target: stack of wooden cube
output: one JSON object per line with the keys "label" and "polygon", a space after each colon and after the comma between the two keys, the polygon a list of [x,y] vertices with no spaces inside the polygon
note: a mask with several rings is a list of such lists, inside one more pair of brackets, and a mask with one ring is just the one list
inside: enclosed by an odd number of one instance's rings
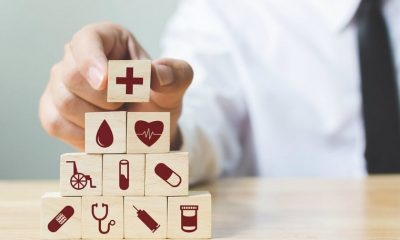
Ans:
{"label": "stack of wooden cube", "polygon": [[[41,238],[46,239],[56,239],[105,238],[111,239],[160,238],[211,238],[211,195],[207,192],[189,192],[188,152],[170,151],[170,112],[133,112],[117,111],[115,112],[93,112],[85,114],[85,153],[67,153],[60,156],[60,193],[47,193],[42,197],[41,226]],[[107,101],[112,102],[148,102],[150,98],[150,84],[151,64],[150,60],[122,60],[120,61],[109,61]]]}

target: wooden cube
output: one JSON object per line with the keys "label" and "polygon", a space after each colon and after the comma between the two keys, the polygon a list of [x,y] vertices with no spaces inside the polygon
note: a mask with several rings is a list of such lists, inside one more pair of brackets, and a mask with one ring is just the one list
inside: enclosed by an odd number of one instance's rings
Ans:
{"label": "wooden cube", "polygon": [[75,196],[98,195],[102,195],[102,155],[95,154],[77,153],[66,153],[61,155],[60,160],[60,192],[62,196]]}
{"label": "wooden cube", "polygon": [[107,196],[86,196],[82,198],[82,238],[109,238],[107,239],[119,238],[119,239],[123,238],[123,197]]}
{"label": "wooden cube", "polygon": [[124,237],[128,239],[139,238],[150,238],[154,239],[159,238],[166,238],[167,230],[167,197],[124,197]]}
{"label": "wooden cube", "polygon": [[151,68],[151,60],[110,60],[108,63],[108,83],[107,102],[148,102],[150,97]]}
{"label": "wooden cube", "polygon": [[168,238],[211,238],[212,216],[211,196],[209,192],[191,191],[188,196],[176,197],[168,197],[168,230],[167,234]]}
{"label": "wooden cube", "polygon": [[103,154],[103,195],[126,196],[144,196],[144,183],[145,161],[145,154]]}
{"label": "wooden cube", "polygon": [[59,193],[51,192],[43,195],[41,201],[41,239],[77,239],[81,238],[81,197],[61,197]]}
{"label": "wooden cube", "polygon": [[127,153],[161,153],[170,151],[170,112],[128,112],[127,127]]}
{"label": "wooden cube", "polygon": [[126,153],[126,112],[122,111],[115,111],[113,112],[89,112],[85,114],[85,152],[90,153]]}
{"label": "wooden cube", "polygon": [[188,179],[188,152],[179,152],[174,152],[158,154],[146,154],[146,163],[145,186],[145,195],[150,196],[174,196],[187,195],[188,193],[189,180]]}

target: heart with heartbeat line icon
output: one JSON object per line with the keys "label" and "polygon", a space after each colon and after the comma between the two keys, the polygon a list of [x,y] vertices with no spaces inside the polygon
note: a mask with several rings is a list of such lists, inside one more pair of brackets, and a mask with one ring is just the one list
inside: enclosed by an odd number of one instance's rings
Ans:
{"label": "heart with heartbeat line icon", "polygon": [[164,129],[164,125],[163,122],[159,121],[148,122],[141,120],[140,120],[135,123],[135,132],[138,138],[145,144],[150,147],[151,146],[159,139],[162,134]]}

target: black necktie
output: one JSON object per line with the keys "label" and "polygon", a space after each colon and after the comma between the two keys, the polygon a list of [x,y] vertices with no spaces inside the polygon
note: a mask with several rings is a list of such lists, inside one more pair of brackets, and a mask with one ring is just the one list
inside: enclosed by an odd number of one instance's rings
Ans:
{"label": "black necktie", "polygon": [[400,132],[399,109],[399,101],[397,90],[396,77],[388,32],[382,12],[382,2],[378,0],[363,0],[359,8],[357,15],[359,52],[362,83],[363,111],[366,140],[366,148],[365,155],[367,162],[367,169],[370,174],[379,173],[400,173]]}

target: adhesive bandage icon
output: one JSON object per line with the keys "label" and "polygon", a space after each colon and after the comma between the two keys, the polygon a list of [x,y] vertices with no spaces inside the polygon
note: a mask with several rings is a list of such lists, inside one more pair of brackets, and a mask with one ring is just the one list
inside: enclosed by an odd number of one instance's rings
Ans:
{"label": "adhesive bandage icon", "polygon": [[74,212],[74,211],[73,207],[69,206],[65,206],[48,224],[48,230],[52,232],[56,232],[73,216]]}

